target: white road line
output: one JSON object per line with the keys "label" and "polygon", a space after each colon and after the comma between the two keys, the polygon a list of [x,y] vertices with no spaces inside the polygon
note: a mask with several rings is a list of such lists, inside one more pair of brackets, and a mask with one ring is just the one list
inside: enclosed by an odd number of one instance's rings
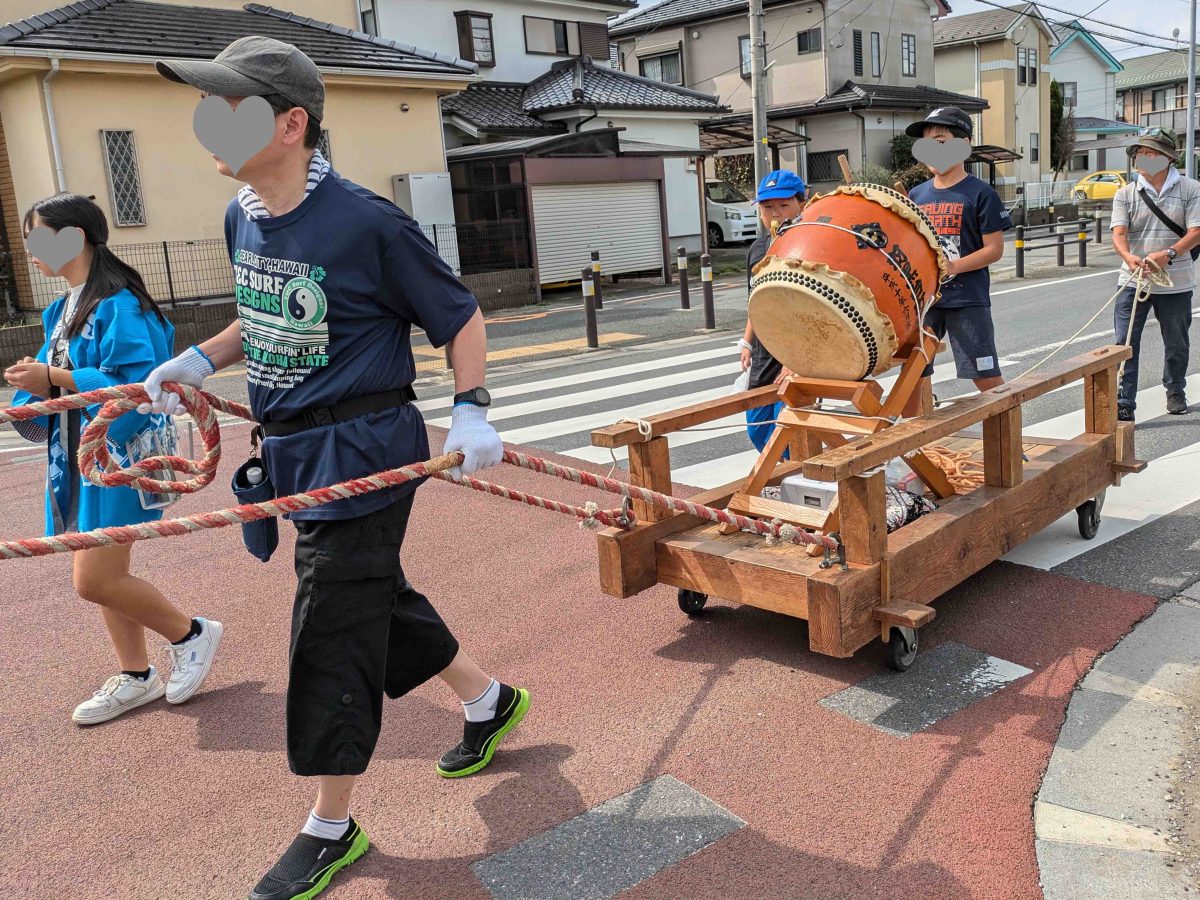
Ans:
{"label": "white road line", "polygon": [[1120,269],[1107,269],[1093,272],[1086,274],[1048,281],[1038,281],[1018,287],[997,291],[992,291],[990,295],[994,297],[1040,287],[1046,287],[1104,275],[1113,275]]}
{"label": "white road line", "polygon": [[1005,556],[1004,560],[1047,570],[1104,544],[1200,499],[1200,479],[1195,476],[1200,463],[1200,445],[1193,444],[1152,461],[1143,473],[1125,476],[1122,486],[1108,489],[1102,511],[1098,540],[1086,541],[1079,536],[1076,513],[1069,513]]}
{"label": "white road line", "polygon": [[[493,400],[519,396],[521,397],[559,388],[583,384],[588,382],[611,379],[669,367],[714,360],[727,356],[733,360],[737,359],[736,341],[732,341],[708,350],[695,352],[672,357],[657,357],[643,362],[609,368],[603,368],[561,377],[490,389]],[[451,405],[452,395],[418,402],[416,407],[423,412],[446,408]]]}
{"label": "white road line", "polygon": [[593,413],[563,420],[556,420],[523,428],[504,431],[501,435],[506,442],[514,444],[525,444],[611,425],[621,418],[639,418],[718,398],[729,393],[729,385],[689,394],[664,398],[632,407],[622,414],[612,411]]}
{"label": "white road line", "polygon": [[[738,360],[734,359],[722,364],[701,369],[691,369],[669,375],[632,381],[618,388],[606,387],[508,405],[499,405],[492,408],[488,418],[494,425],[512,419],[531,414],[587,405],[610,400],[617,396],[625,396],[633,400],[637,395],[665,388],[691,384],[720,376],[727,376],[730,387],[741,368]],[[428,422],[439,427],[448,427],[450,423],[449,416]]]}
{"label": "white road line", "polygon": [[[1023,427],[1023,433],[1035,436],[1059,439],[1071,439],[1084,432],[1085,422],[1084,410],[1081,408],[1052,419]],[[1166,415],[1166,392],[1160,384],[1139,391],[1136,396],[1136,419],[1146,421]],[[1200,389],[1200,372],[1188,377],[1185,383],[1185,390],[1195,393]],[[1076,382],[1070,385],[1081,390],[1081,384]],[[1200,478],[1195,480],[1200,483]]]}

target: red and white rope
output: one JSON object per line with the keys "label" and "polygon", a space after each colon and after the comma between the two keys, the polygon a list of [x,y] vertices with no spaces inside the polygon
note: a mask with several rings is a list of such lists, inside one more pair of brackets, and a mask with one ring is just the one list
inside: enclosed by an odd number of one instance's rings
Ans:
{"label": "red and white rope", "polygon": [[[283,515],[431,476],[503,498],[577,517],[583,525],[631,529],[636,523],[629,502],[635,499],[712,522],[731,525],[765,537],[768,542],[819,545],[830,551],[840,548],[835,538],[809,533],[778,521],[767,523],[511,451],[504,451],[504,463],[621,495],[625,499],[620,509],[602,510],[592,502],[581,508],[466,476],[452,476],[447,470],[462,464],[463,454],[457,451],[433,459],[285,497],[180,518],[0,543],[0,559],[24,558],[186,534]],[[101,486],[133,486],[157,493],[193,493],[214,480],[221,453],[219,427],[214,409],[253,421],[249,408],[185,385],[167,384],[165,388],[178,392],[200,431],[205,454],[199,462],[175,457],[145,459],[124,470],[115,466],[106,448],[108,426],[121,415],[149,399],[138,384],[107,388],[0,411],[0,423],[19,421],[100,403],[102,408],[81,437],[80,469],[89,480]],[[168,464],[195,477],[185,481],[163,481],[148,476]]]}

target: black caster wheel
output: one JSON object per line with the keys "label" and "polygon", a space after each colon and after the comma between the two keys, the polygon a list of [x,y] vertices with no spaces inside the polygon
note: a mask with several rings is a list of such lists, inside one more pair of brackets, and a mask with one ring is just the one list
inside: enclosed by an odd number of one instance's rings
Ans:
{"label": "black caster wheel", "polygon": [[681,588],[678,592],[678,603],[681,610],[689,616],[696,616],[700,614],[706,605],[708,599],[708,595],[695,591]]}
{"label": "black caster wheel", "polygon": [[888,667],[897,672],[907,671],[913,663],[917,655],[919,647],[917,631],[911,628],[901,626],[892,628],[886,650],[886,660]]}
{"label": "black caster wheel", "polygon": [[1088,501],[1076,508],[1078,519],[1078,526],[1081,537],[1086,540],[1092,540],[1097,534],[1101,518],[1100,514],[1104,503],[1104,491],[1095,498]]}

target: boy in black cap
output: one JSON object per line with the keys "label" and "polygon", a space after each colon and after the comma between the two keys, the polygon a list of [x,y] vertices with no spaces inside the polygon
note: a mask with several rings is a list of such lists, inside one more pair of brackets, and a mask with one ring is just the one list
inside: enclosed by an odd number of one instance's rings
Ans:
{"label": "boy in black cap", "polygon": [[[973,127],[970,117],[958,107],[939,107],[928,114],[924,120],[907,126],[906,135],[936,143],[915,142],[914,157],[927,165],[934,177],[910,190],[909,196],[929,218],[949,256],[949,280],[941,286],[941,299],[926,313],[925,324],[940,338],[949,336],[959,378],[972,380],[981,391],[1003,384],[990,309],[990,277],[987,267],[1003,256],[1003,232],[1013,225],[995,190],[984,181],[966,172],[964,162],[969,154]],[[932,373],[932,364],[925,369],[926,378]],[[916,414],[915,403],[905,414]]]}
{"label": "boy in black cap", "polygon": [[[179,396],[162,391],[165,381],[198,385],[214,371],[245,359],[252,411],[266,433],[261,453],[278,495],[289,495],[429,458],[425,424],[412,401],[415,370],[409,339],[412,326],[422,327],[433,346],[449,345],[457,391],[445,451],[462,450],[464,473],[499,463],[503,444],[486,417],[491,398],[483,387],[486,355],[484,323],[475,299],[446,266],[414,221],[392,203],[339,176],[317,150],[325,89],[317,65],[294,46],[264,37],[245,37],[228,46],[214,61],[159,61],[158,72],[238,108],[249,97],[263,98],[241,112],[272,117],[266,143],[235,172],[246,183],[226,210],[225,233],[237,284],[238,323],[154,370],[144,385],[155,411],[173,413]],[[298,530],[294,560],[298,583],[293,611],[286,713],[287,760],[294,773],[318,779],[317,803],[298,837],[252,891],[251,900],[314,897],[336,873],[366,852],[368,837],[348,813],[355,778],[367,769],[380,731],[383,696],[399,697],[437,675],[459,695],[467,718],[462,742],[442,756],[436,769],[444,777],[467,776],[487,766],[499,741],[521,720],[529,706],[529,692],[490,678],[465,654],[432,605],[407,582],[399,561],[416,482],[290,514]],[[447,561],[462,566],[471,549],[448,550]],[[227,161],[217,158],[219,172],[235,175]]]}

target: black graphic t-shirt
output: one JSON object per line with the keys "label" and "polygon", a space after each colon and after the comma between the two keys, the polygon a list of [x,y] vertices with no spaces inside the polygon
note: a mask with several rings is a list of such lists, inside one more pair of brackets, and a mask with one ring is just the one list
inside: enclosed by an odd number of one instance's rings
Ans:
{"label": "black graphic t-shirt", "polygon": [[[412,219],[390,202],[330,171],[295,210],[281,216],[249,221],[235,199],[226,211],[225,234],[231,257],[252,411],[260,422],[287,420],[308,409],[407,386],[416,378],[409,336],[413,325],[422,328],[436,348],[452,339],[479,308],[472,294],[460,283]],[[423,419],[415,406],[410,404],[290,435],[266,439],[261,450],[279,497],[427,459],[429,450]],[[291,514],[293,519],[342,519],[360,517],[388,505],[416,486],[412,483]]]}
{"label": "black graphic t-shirt", "polygon": [[[1012,228],[1011,219],[995,190],[985,182],[971,174],[948,189],[937,189],[932,179],[914,187],[908,194],[930,220],[938,235],[956,246],[961,258],[983,248],[983,235]],[[977,306],[990,307],[990,277],[988,269],[984,268],[958,275],[942,287],[942,297],[937,305],[943,308],[957,308]]]}

